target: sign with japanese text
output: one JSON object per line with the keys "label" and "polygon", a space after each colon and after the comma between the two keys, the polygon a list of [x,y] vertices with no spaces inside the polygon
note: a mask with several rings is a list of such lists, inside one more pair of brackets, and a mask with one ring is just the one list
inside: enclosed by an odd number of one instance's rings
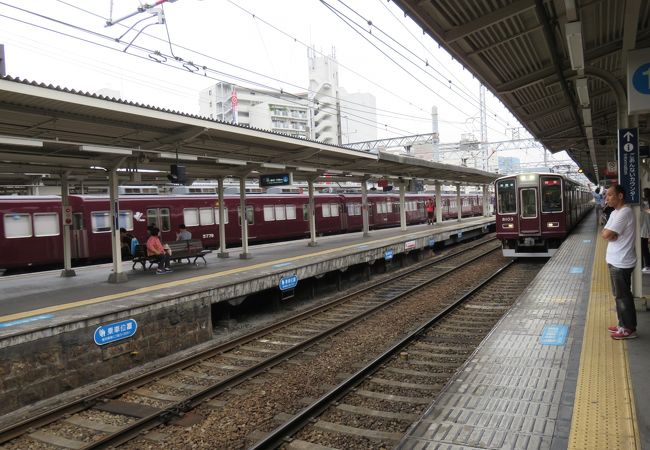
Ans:
{"label": "sign with japanese text", "polygon": [[629,204],[638,204],[640,200],[639,160],[638,129],[636,128],[618,129],[618,159],[619,163],[618,172],[618,181],[625,191],[625,202]]}
{"label": "sign with japanese text", "polygon": [[298,280],[298,279],[297,275],[293,275],[289,276],[283,277],[280,279],[279,286],[280,290],[284,291],[286,290],[293,289],[297,286]]}
{"label": "sign with japanese text", "polygon": [[284,174],[278,174],[260,175],[259,182],[260,187],[268,187],[277,186],[292,185],[292,177],[290,173],[286,173]]}
{"label": "sign with japanese text", "polygon": [[104,345],[113,342],[128,338],[134,335],[137,329],[137,322],[133,319],[129,319],[122,321],[101,326],[96,329],[94,335],[94,340],[97,345]]}

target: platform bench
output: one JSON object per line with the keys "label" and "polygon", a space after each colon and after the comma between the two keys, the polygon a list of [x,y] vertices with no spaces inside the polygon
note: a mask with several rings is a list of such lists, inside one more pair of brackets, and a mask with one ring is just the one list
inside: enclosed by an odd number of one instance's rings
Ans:
{"label": "platform bench", "polygon": [[[213,250],[205,249],[200,239],[194,239],[190,240],[169,242],[165,244],[169,246],[171,253],[170,260],[179,262],[187,258],[187,263],[196,264],[199,257],[207,266],[207,262],[204,255],[210,254]],[[149,270],[157,261],[157,256],[148,256],[147,253],[146,245],[140,244],[136,246],[135,253],[132,262],[133,263],[132,270],[136,270],[136,266],[140,264],[143,270]]]}

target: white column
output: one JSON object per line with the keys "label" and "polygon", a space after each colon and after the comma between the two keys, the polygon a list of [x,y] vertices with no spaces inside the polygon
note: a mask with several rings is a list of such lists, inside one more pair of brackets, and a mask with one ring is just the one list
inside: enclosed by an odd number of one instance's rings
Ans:
{"label": "white column", "polygon": [[218,205],[219,227],[218,225],[219,233],[219,249],[218,258],[228,258],[229,254],[226,250],[227,246],[226,242],[225,225],[225,213],[224,209],[225,205],[224,196],[224,177],[217,177],[218,187]]}
{"label": "white column", "polygon": [[128,280],[126,273],[122,272],[121,247],[121,242],[119,230],[119,205],[118,182],[117,165],[110,170],[109,175],[110,212],[112,219],[111,243],[113,263],[113,268],[108,280],[109,283],[122,283]]}
{"label": "white column", "polygon": [[367,186],[366,182],[368,181],[364,178],[361,183],[362,203],[362,221],[363,237],[369,237],[369,222],[368,207]]}
{"label": "white column", "polygon": [[457,218],[458,222],[460,222],[462,217],[462,208],[461,201],[460,188],[460,184],[456,184],[456,194],[457,214]]}
{"label": "white column", "polygon": [[308,205],[308,212],[310,239],[308,246],[313,247],[318,245],[316,241],[316,231],[315,210],[314,187],[314,178],[308,178],[308,192],[309,196]]}
{"label": "white column", "polygon": [[400,227],[401,231],[407,231],[406,214],[405,201],[406,181],[400,181],[400,223]]}
{"label": "white column", "polygon": [[242,259],[247,259],[253,257],[248,251],[248,227],[246,213],[246,193],[245,191],[246,175],[244,174],[240,176],[240,217],[242,248],[242,252],[239,257]]}
{"label": "white column", "polygon": [[64,264],[64,268],[61,273],[61,277],[71,277],[76,275],[75,271],[71,268],[71,235],[72,217],[73,217],[71,208],[69,204],[69,190],[68,173],[64,171],[61,175],[61,190],[62,208],[63,240]]}
{"label": "white column", "polygon": [[435,201],[436,203],[435,208],[436,222],[437,224],[441,224],[443,220],[442,217],[442,207],[443,209],[441,190],[441,185],[439,182],[435,182]]}

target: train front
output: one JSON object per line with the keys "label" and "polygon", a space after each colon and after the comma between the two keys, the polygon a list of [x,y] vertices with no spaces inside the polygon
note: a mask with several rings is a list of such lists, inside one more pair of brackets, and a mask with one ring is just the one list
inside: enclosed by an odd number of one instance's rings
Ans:
{"label": "train front", "polygon": [[497,210],[496,217],[497,237],[502,243],[503,255],[509,257],[550,257],[557,251],[563,239],[568,234],[567,218],[564,208],[564,179],[560,175],[531,173],[502,177],[495,182],[495,189],[497,196]]}

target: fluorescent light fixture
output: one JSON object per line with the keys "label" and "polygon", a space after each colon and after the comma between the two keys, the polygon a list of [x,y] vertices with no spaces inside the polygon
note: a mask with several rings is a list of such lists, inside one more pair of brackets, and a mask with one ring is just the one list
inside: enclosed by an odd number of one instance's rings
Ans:
{"label": "fluorescent light fixture", "polygon": [[588,107],[590,103],[589,96],[588,86],[586,78],[578,78],[575,83],[575,87],[580,105],[582,107]]}
{"label": "fluorescent light fixture", "polygon": [[575,70],[584,70],[585,65],[584,62],[583,39],[582,40],[581,22],[579,21],[567,23],[565,26],[565,31],[568,47],[568,51],[572,69]]}
{"label": "fluorescent light fixture", "polygon": [[108,147],[92,145],[81,145],[79,150],[98,153],[103,153],[125,155],[131,155],[133,150],[129,149],[116,147]]}
{"label": "fluorescent light fixture", "polygon": [[591,127],[592,125],[592,118],[591,109],[589,108],[584,108],[581,110],[582,112],[583,123],[585,127]]}
{"label": "fluorescent light fixture", "polygon": [[232,159],[224,158],[217,158],[215,162],[220,164],[237,165],[244,166],[248,164],[247,163],[246,161]]}
{"label": "fluorescent light fixture", "polygon": [[348,172],[348,174],[351,176],[362,177],[366,174],[359,172]]}
{"label": "fluorescent light fixture", "polygon": [[325,174],[343,174],[343,171],[339,170],[327,169],[325,172]]}
{"label": "fluorescent light fixture", "polygon": [[4,136],[0,136],[0,144],[17,145],[36,147],[43,147],[43,141],[34,139],[29,139],[16,137]]}
{"label": "fluorescent light fixture", "polygon": [[309,167],[296,166],[298,167],[294,168],[298,171],[307,172],[317,173],[319,171],[315,168]]}
{"label": "fluorescent light fixture", "polygon": [[261,167],[265,168],[278,169],[285,169],[286,167],[287,166],[283,164],[271,163],[261,163]]}
{"label": "fluorescent light fixture", "polygon": [[186,160],[195,161],[199,159],[196,155],[192,155],[180,153],[176,154],[175,152],[161,152],[160,155],[161,158],[172,159]]}

